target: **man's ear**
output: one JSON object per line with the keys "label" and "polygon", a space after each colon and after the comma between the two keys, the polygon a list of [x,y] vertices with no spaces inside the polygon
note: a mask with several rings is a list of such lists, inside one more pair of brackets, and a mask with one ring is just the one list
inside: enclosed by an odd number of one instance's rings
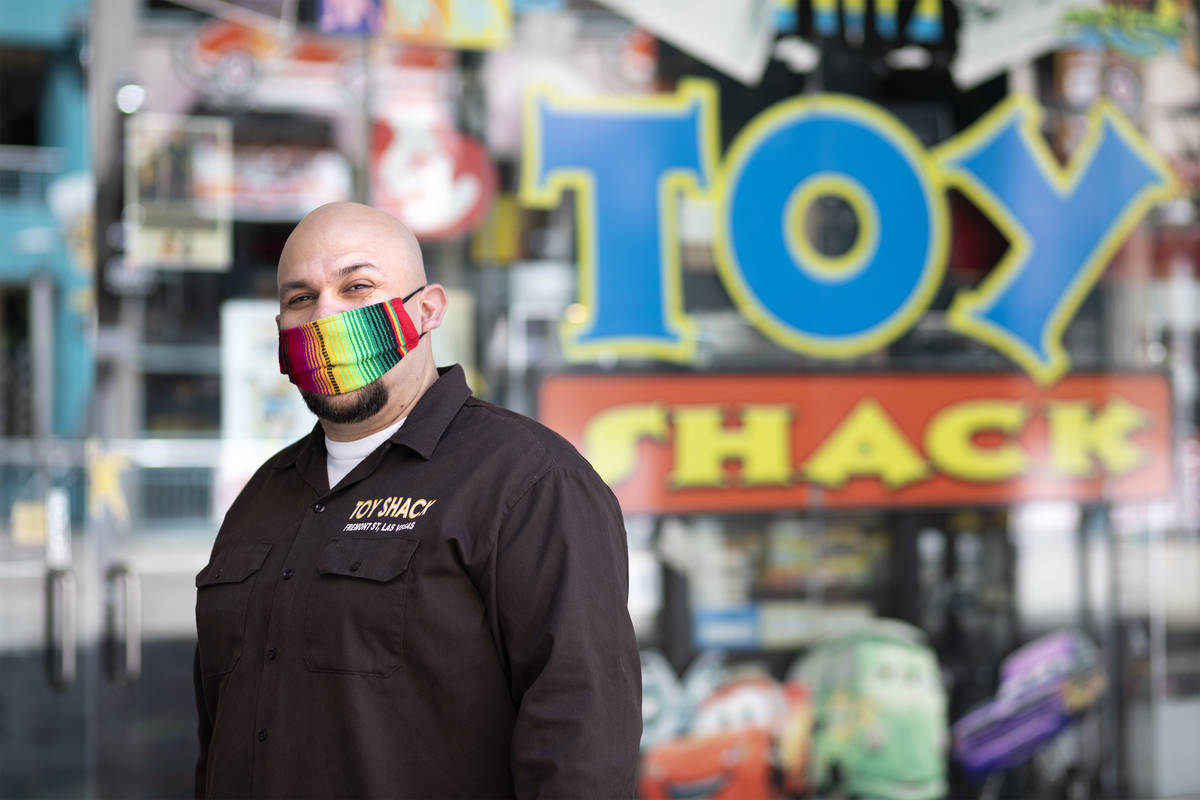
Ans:
{"label": "man's ear", "polygon": [[278,314],[275,316],[275,320],[277,328],[277,332],[281,332],[280,321],[281,316],[282,315]]}
{"label": "man's ear", "polygon": [[448,306],[448,298],[444,287],[436,282],[428,285],[421,294],[419,308],[419,318],[416,323],[420,333],[427,333],[439,327]]}

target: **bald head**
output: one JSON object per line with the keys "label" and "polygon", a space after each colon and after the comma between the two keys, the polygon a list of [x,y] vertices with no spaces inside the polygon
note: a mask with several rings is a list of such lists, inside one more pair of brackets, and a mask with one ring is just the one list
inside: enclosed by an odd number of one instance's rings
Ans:
{"label": "bald head", "polygon": [[306,215],[290,234],[281,252],[278,268],[278,282],[282,289],[286,272],[313,261],[335,259],[343,253],[364,253],[371,249],[384,256],[375,266],[389,272],[396,271],[395,277],[415,279],[418,285],[427,282],[420,247],[414,234],[398,219],[376,208],[353,202],[335,202],[318,207]]}

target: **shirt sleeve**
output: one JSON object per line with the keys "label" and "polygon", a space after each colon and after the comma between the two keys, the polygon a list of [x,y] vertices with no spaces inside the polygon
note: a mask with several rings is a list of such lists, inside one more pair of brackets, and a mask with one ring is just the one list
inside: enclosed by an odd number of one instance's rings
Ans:
{"label": "shirt sleeve", "polygon": [[641,671],[636,639],[627,609],[628,577],[627,541],[620,508],[608,488],[591,469],[555,467],[532,484],[510,507],[500,527],[496,547],[496,615],[510,674],[510,688],[517,712],[511,748],[511,766],[517,798],[583,797],[626,798],[634,795],[641,729]]}

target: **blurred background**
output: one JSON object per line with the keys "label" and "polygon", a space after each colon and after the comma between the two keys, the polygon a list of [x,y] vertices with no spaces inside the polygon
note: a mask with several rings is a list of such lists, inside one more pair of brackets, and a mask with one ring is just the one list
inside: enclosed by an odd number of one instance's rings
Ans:
{"label": "blurred background", "polygon": [[476,394],[538,418],[576,443],[618,494],[628,519],[632,612],[643,651],[645,727],[639,792],[645,798],[852,796],[895,798],[1152,798],[1200,796],[1200,439],[1197,435],[1200,140],[1197,3],[1171,0],[96,0],[0,0],[0,797],[189,797],[195,748],[191,679],[194,585],[226,508],[258,463],[315,422],[277,368],[275,262],[290,228],[316,204],[350,198],[388,209],[418,233],[432,278],[448,286],[452,309],[433,341],[438,364],[463,363]]}

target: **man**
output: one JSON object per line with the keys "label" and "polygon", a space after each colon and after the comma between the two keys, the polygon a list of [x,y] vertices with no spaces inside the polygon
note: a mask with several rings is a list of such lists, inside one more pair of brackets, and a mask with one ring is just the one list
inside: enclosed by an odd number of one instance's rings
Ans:
{"label": "man", "polygon": [[281,363],[320,421],[311,434],[274,456],[258,470],[225,516],[208,565],[196,576],[198,644],[195,666],[200,742],[196,795],[218,797],[628,797],[633,793],[640,729],[640,666],[627,606],[627,552],[621,512],[612,494],[574,448],[538,423],[472,397],[460,368],[435,369],[427,334],[441,324],[448,300],[441,285],[426,283],[419,245],[398,220],[364,205],[338,203],[320,207],[301,220],[285,244],[279,260]]}

